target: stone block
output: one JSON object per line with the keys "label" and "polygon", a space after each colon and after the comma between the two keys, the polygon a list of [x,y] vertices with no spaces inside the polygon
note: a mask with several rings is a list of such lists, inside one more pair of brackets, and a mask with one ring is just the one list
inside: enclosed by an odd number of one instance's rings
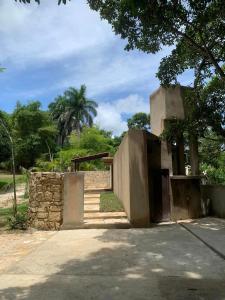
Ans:
{"label": "stone block", "polygon": [[37,218],[40,219],[47,219],[48,217],[48,213],[46,212],[38,212],[37,214]]}
{"label": "stone block", "polygon": [[46,225],[44,221],[36,220],[33,224],[34,227],[38,229],[46,229]]}
{"label": "stone block", "polygon": [[60,222],[62,218],[61,212],[49,212],[49,218],[48,218],[50,222],[55,222],[53,221],[57,222]]}
{"label": "stone block", "polygon": [[44,195],[45,197],[45,201],[51,201],[53,196],[51,192],[47,191],[46,191]]}
{"label": "stone block", "polygon": [[50,206],[49,210],[52,212],[61,212],[62,210],[62,206]]}
{"label": "stone block", "polygon": [[38,212],[48,212],[48,207],[39,207],[37,208],[36,208]]}

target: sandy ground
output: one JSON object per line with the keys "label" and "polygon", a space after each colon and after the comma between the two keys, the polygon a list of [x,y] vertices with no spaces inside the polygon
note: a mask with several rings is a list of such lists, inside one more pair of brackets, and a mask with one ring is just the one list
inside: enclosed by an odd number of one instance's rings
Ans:
{"label": "sandy ground", "polygon": [[[5,208],[10,207],[12,206],[12,202],[13,200],[14,194],[12,190],[9,191],[5,193],[0,193],[0,208]],[[17,187],[17,202],[20,203],[24,201],[23,198],[25,191],[25,184],[18,184]]]}

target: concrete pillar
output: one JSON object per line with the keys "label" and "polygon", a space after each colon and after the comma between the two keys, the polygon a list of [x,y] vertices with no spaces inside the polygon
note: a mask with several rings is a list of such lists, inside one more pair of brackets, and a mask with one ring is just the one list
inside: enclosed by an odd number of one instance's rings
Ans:
{"label": "concrete pillar", "polygon": [[65,173],[64,178],[64,193],[63,202],[64,200],[63,209],[63,222],[62,229],[71,229],[75,228],[83,223],[84,207],[84,174],[76,173]]}

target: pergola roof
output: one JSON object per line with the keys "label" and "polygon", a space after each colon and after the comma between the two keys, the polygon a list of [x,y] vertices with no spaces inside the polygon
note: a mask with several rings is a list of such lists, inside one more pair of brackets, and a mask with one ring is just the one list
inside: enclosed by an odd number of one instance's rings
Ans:
{"label": "pergola roof", "polygon": [[109,153],[107,152],[102,152],[104,153],[100,153],[92,155],[81,157],[76,157],[71,160],[73,163],[77,163],[89,161],[99,159],[104,158],[109,156]]}

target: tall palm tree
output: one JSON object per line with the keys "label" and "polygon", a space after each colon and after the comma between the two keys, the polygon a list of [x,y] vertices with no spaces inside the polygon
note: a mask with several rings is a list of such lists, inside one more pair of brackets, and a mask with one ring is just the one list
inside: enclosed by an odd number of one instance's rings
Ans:
{"label": "tall palm tree", "polygon": [[62,146],[63,146],[66,137],[65,122],[65,117],[67,108],[67,104],[66,100],[64,96],[58,96],[55,100],[55,101],[49,104],[49,110],[53,120],[54,120],[57,122],[58,132],[58,144]]}
{"label": "tall palm tree", "polygon": [[97,103],[93,100],[87,99],[86,94],[86,86],[82,85],[79,90],[72,87],[65,91],[63,96],[59,96],[55,101],[48,106],[50,110],[54,119],[58,121],[58,127],[61,138],[61,145],[63,145],[66,136],[68,136],[75,129],[79,137],[83,126],[86,125],[91,127],[93,124],[93,119],[97,114],[96,108],[98,107]]}

